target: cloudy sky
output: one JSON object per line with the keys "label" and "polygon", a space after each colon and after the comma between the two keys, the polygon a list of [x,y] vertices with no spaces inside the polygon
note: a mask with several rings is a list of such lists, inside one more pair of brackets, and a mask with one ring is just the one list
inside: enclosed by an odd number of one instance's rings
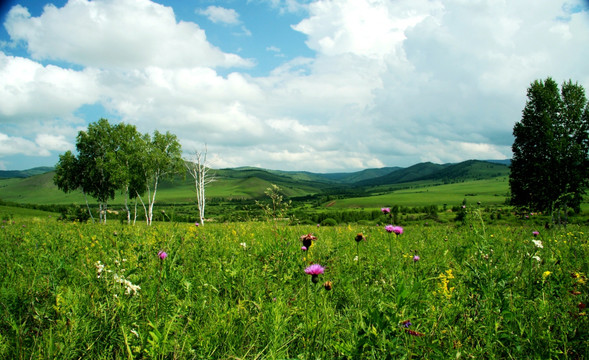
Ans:
{"label": "cloudy sky", "polygon": [[59,154],[75,148],[76,134],[100,118],[137,125],[139,132],[170,131],[178,136],[186,153],[206,147],[214,168],[245,166],[321,172],[348,171],[387,166],[409,166],[419,162],[449,163],[472,159],[510,159],[513,125],[520,120],[530,82],[550,76],[559,83],[572,78],[589,90],[589,1],[585,0],[115,0],[22,0],[2,3],[0,38],[0,169],[19,169],[55,165]]}

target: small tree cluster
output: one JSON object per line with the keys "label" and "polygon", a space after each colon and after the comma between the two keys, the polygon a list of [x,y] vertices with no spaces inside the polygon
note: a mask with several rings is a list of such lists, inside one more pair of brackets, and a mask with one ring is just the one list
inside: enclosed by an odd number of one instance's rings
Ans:
{"label": "small tree cluster", "polygon": [[548,77],[545,81],[535,80],[527,90],[527,99],[521,121],[515,124],[513,132],[515,138],[512,148],[513,155],[510,174],[511,204],[535,211],[548,211],[553,214],[561,209],[567,214],[567,207],[579,211],[582,197],[589,182],[589,106],[583,87],[570,81],[563,83],[560,89],[554,80]]}
{"label": "small tree cluster", "polygon": [[[66,192],[81,190],[84,195],[89,214],[93,218],[87,200],[88,195],[96,199],[99,205],[99,221],[105,223],[106,219],[108,201],[113,199],[117,190],[124,194],[127,222],[131,223],[131,212],[128,205],[129,198],[135,198],[135,219],[136,217],[137,200],[142,203],[146,214],[147,224],[151,224],[158,185],[162,178],[178,173],[182,170],[181,147],[176,136],[167,132],[163,134],[155,131],[153,135],[139,133],[135,126],[122,123],[113,126],[105,119],[101,119],[97,122],[90,124],[87,131],[80,131],[77,137],[76,145],[77,155],[70,151],[60,156],[56,169],[54,181],[58,188]],[[142,197],[147,192],[148,205],[146,207]]]}

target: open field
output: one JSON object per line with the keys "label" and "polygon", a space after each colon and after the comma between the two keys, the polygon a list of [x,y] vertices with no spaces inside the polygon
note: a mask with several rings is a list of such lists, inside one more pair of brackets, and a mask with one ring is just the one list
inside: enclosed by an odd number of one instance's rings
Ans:
{"label": "open field", "polygon": [[[465,226],[443,225],[428,226],[405,224],[403,234],[387,233],[383,227],[350,225],[332,227],[294,226],[271,222],[210,224],[198,227],[189,224],[157,223],[153,227],[119,225],[116,221],[106,225],[56,222],[53,218],[15,219],[2,223],[0,242],[3,253],[0,262],[0,358],[14,359],[43,358],[129,359],[144,358],[326,359],[351,358],[373,359],[394,358],[444,359],[453,358],[542,358],[580,359],[589,357],[589,319],[586,308],[589,298],[589,227],[573,225],[545,230],[531,221],[515,225],[489,225],[482,222],[477,209],[469,210]],[[308,251],[301,251],[300,236],[311,232],[318,238]],[[312,263],[325,267],[316,284],[304,270]],[[360,231],[367,240],[353,241]],[[163,250],[166,258],[157,256]]]}
{"label": "open field", "polygon": [[455,205],[461,204],[464,199],[469,203],[477,203],[479,200],[482,204],[489,205],[503,205],[509,193],[509,186],[507,177],[499,177],[497,178],[482,180],[476,180],[452,184],[438,185],[420,184],[420,186],[412,186],[408,183],[408,188],[401,189],[374,196],[337,200],[332,206],[335,208],[340,208],[363,207],[368,208],[372,207],[376,208],[387,205],[414,206],[422,206],[435,205],[442,206],[445,204],[451,207]]}

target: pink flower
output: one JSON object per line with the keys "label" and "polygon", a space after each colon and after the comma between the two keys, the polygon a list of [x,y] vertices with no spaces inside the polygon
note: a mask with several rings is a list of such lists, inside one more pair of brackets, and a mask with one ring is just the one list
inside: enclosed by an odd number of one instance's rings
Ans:
{"label": "pink flower", "polygon": [[533,231],[532,233],[534,237],[537,237],[539,234],[539,232],[537,231]]}
{"label": "pink flower", "polygon": [[163,259],[167,258],[168,254],[167,253],[163,251],[159,251],[158,253],[158,257],[162,260],[165,260]]}
{"label": "pink flower", "polygon": [[414,255],[413,260],[415,262],[419,261],[420,259],[421,258],[417,255]]}
{"label": "pink flower", "polygon": [[399,226],[387,225],[386,224],[385,229],[386,231],[390,233],[394,233],[397,235],[399,235],[403,233],[403,228]]}
{"label": "pink flower", "polygon": [[306,274],[311,275],[317,275],[322,274],[324,273],[324,269],[321,265],[317,264],[313,264],[309,266],[304,270]]}
{"label": "pink flower", "polygon": [[307,249],[307,247],[303,246],[301,248],[302,251],[306,251]]}
{"label": "pink flower", "polygon": [[198,227],[199,225],[199,223],[197,222],[195,222],[195,226]]}
{"label": "pink flower", "polygon": [[381,208],[382,213],[385,214],[389,214],[391,211],[391,209],[387,207],[382,207],[384,208]]}

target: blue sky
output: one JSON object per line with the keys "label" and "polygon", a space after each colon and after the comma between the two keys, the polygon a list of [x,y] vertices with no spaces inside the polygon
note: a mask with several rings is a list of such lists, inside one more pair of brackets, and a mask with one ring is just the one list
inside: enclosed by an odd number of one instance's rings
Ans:
{"label": "blue sky", "polygon": [[3,3],[0,34],[0,169],[22,169],[55,165],[59,154],[75,148],[76,134],[101,117],[136,125],[140,132],[170,131],[178,136],[187,155],[207,146],[212,167],[256,166],[273,169],[330,172],[389,166],[408,166],[420,162],[448,163],[472,159],[503,159],[511,157],[512,127],[521,117],[527,87],[535,80],[550,76],[560,83],[571,78],[589,90],[589,2],[580,0],[471,0],[226,0],[149,1],[145,0],[64,0],[54,1],[18,0]]}

